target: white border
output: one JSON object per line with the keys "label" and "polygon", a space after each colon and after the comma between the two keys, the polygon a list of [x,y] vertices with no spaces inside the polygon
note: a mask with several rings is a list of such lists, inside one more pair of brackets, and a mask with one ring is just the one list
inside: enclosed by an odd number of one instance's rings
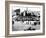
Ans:
{"label": "white border", "polygon": [[[32,33],[43,33],[43,7],[39,5],[28,5],[16,4],[11,4],[10,3],[9,8],[10,18],[9,16],[10,20],[9,18],[10,23],[9,34],[21,34]],[[40,16],[41,14],[40,20],[40,25],[41,23],[40,27],[40,30],[30,31],[12,31],[12,7],[14,6],[19,6],[30,7],[40,7]]]}

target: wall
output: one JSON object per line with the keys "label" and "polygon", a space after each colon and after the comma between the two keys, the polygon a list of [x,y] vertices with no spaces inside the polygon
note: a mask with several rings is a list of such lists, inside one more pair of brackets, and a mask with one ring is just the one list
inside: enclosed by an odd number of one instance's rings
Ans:
{"label": "wall", "polygon": [[[5,0],[0,0],[0,38],[6,38],[4,37],[5,36],[5,10],[4,9],[5,9]],[[40,35],[40,36],[27,36],[27,37],[16,37],[16,38],[46,38],[46,26],[45,26],[45,35]],[[25,2],[26,1],[26,2],[43,2],[43,3],[46,3],[46,0],[16,0],[16,1],[24,1]],[[11,0],[11,1],[15,1],[15,0]],[[45,13],[45,16],[46,16],[46,13]],[[46,23],[46,20],[45,20],[45,23]],[[46,10],[46,7],[45,7]],[[46,6],[46,4],[45,5]],[[46,17],[45,18],[46,19]],[[45,25],[46,25],[46,24]],[[14,38],[15,38],[15,37]]]}

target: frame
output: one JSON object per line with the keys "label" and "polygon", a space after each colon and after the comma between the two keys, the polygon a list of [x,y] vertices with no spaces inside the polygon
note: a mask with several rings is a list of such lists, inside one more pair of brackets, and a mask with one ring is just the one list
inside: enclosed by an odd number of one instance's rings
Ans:
{"label": "frame", "polygon": [[[31,36],[40,35],[44,35],[45,33],[45,4],[44,3],[40,3],[30,2],[25,2],[13,1],[5,1],[5,7],[6,5],[5,10],[5,37],[13,37],[26,36]],[[41,20],[43,20],[42,24],[43,22],[43,26],[42,33],[31,33],[19,34],[9,34],[10,32],[9,33],[10,29],[9,31],[10,25],[10,21],[9,20],[10,16],[9,11],[10,10],[9,7],[10,4],[19,4],[31,5],[35,5],[42,6],[43,10],[42,9],[43,17],[42,15],[43,19]],[[26,9],[25,7],[24,9]],[[11,6],[12,6],[13,5],[11,5]]]}

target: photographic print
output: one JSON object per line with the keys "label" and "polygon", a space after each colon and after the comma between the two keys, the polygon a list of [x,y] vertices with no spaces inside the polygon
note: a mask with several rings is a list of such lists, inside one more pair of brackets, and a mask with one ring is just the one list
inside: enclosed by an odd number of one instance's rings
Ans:
{"label": "photographic print", "polygon": [[21,4],[10,4],[10,13],[11,17],[10,18],[11,22],[11,26],[9,27],[11,27],[11,31],[14,32],[18,33],[16,32],[23,32],[21,31],[26,32],[27,31],[28,33],[28,30],[30,34],[30,32],[33,33],[38,32],[42,32],[42,28],[43,26],[42,21],[43,23],[42,17],[43,19],[42,14],[43,16],[42,9],[43,9],[42,6],[37,5],[33,5]]}
{"label": "photographic print", "polygon": [[[44,30],[45,26],[44,28],[45,23],[44,25],[45,21],[44,17],[45,13],[43,9],[44,9],[44,3],[34,3],[22,2],[16,2],[12,1],[14,2],[7,2],[6,5],[6,14],[7,12],[6,16],[7,14],[6,19],[7,22],[6,23],[7,26],[6,27],[7,32],[6,30],[6,35],[7,37],[9,33],[9,36],[20,36],[18,35],[23,36],[36,35],[44,34],[44,32],[45,28]],[[9,25],[7,25],[7,24],[8,24]],[[8,33],[8,34],[7,35],[7,33]]]}
{"label": "photographic print", "polygon": [[[19,6],[21,7],[18,6],[13,7],[15,8],[12,13],[12,31],[30,31],[35,30],[33,31],[38,30],[40,29],[40,10],[39,9],[41,8],[35,7],[23,7]],[[34,9],[36,10],[33,10]]]}

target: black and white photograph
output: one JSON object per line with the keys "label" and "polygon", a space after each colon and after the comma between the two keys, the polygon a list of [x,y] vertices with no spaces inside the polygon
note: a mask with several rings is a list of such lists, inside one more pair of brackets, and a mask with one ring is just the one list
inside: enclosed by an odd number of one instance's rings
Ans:
{"label": "black and white photograph", "polygon": [[14,4],[9,4],[9,14],[10,14],[9,18],[10,16],[9,21],[9,34],[23,34],[32,33],[30,34],[37,33],[35,34],[39,33],[37,34],[42,33],[43,33],[43,6],[41,5],[30,4],[26,4],[16,3]]}
{"label": "black and white photograph", "polygon": [[[33,29],[33,31],[41,29],[40,28],[40,13],[39,9],[41,8],[37,7],[25,7],[18,6],[14,7],[16,9],[12,10],[12,31],[32,31]],[[33,11],[33,9],[34,9],[34,10]]]}

